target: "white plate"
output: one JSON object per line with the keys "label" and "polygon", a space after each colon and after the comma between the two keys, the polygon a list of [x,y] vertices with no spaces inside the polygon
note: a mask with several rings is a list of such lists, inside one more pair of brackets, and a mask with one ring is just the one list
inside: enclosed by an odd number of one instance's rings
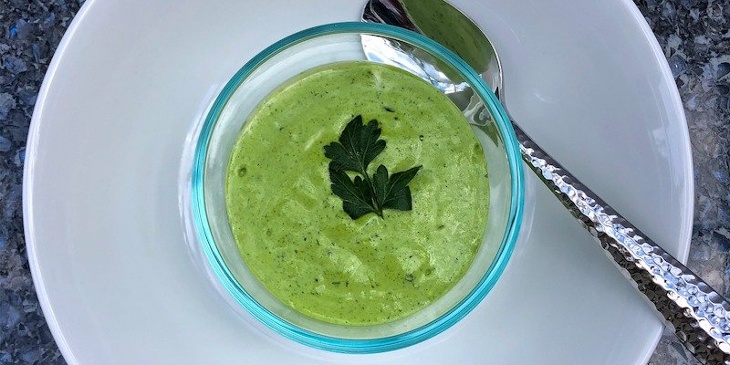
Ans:
{"label": "white plate", "polygon": [[[379,362],[426,364],[488,362],[498,364],[638,364],[648,360],[662,328],[650,308],[604,256],[592,239],[534,179],[529,179],[528,224],[506,273],[487,299],[461,323],[432,341],[395,353],[355,357],[307,351],[267,336],[232,314],[195,265],[184,240],[177,189],[182,153],[190,129],[230,76],[254,54],[285,35],[321,23],[358,19],[363,0],[286,1],[136,0],[117,1],[87,0],[59,47],[42,88],[32,122],[27,151],[24,192],[25,229],[32,272],[46,318],[69,364],[226,364],[259,363]],[[685,260],[691,231],[693,189],[688,135],[680,100],[663,55],[638,10],[629,1],[577,2],[570,0],[522,1],[462,1],[453,1],[478,22],[495,42],[506,71],[507,108],[532,136],[569,169],[669,251]]]}

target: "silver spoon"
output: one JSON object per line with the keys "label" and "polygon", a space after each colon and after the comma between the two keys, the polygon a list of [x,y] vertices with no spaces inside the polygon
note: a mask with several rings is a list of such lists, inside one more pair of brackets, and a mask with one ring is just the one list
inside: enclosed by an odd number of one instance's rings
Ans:
{"label": "silver spoon", "polygon": [[[730,303],[700,278],[615,211],[546,153],[512,121],[520,147],[522,158],[563,204],[589,231],[600,242],[601,246],[624,274],[655,307],[668,326],[673,328],[678,338],[701,362],[709,364],[730,364]],[[469,18],[443,0],[369,0],[363,11],[362,20],[399,26],[426,35],[455,52],[480,73],[500,100],[504,100],[502,81],[502,69],[497,54],[488,38]]]}

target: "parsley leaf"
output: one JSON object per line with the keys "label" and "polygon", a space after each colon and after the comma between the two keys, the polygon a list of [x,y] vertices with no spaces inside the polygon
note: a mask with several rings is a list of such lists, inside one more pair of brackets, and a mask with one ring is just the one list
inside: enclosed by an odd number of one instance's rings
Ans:
{"label": "parsley leaf", "polygon": [[343,209],[352,219],[356,219],[368,213],[378,213],[377,209],[373,205],[373,200],[367,185],[360,176],[356,176],[354,180],[351,180],[344,170],[338,169],[333,169],[331,164],[329,171],[331,183],[331,188],[334,194],[343,199]]}
{"label": "parsley leaf", "polygon": [[[385,165],[380,165],[371,179],[367,170],[368,166],[385,148],[386,142],[380,139],[381,131],[376,120],[372,120],[366,125],[362,122],[362,118],[359,114],[349,122],[341,133],[338,142],[333,142],[324,147],[325,156],[332,160],[329,165],[329,173],[332,192],[343,200],[343,209],[353,220],[369,213],[374,213],[383,218],[383,209],[391,209],[407,211],[412,209],[411,191],[407,185],[415,176],[422,166],[417,166],[407,170],[390,175]],[[352,179],[345,171],[350,171],[360,175]]]}
{"label": "parsley leaf", "polygon": [[381,133],[377,120],[372,120],[366,125],[363,124],[361,115],[358,115],[348,123],[342,132],[339,138],[339,143],[334,142],[324,147],[326,157],[330,158],[337,167],[344,170],[356,172],[362,175],[367,175],[367,167],[372,160],[384,150],[387,142],[378,139]]}
{"label": "parsley leaf", "polygon": [[395,173],[389,177],[387,168],[383,165],[380,165],[377,170],[373,178],[373,185],[376,197],[381,209],[393,209],[407,211],[412,209],[411,196],[410,188],[407,185],[415,176],[422,166],[417,166],[405,171]]}

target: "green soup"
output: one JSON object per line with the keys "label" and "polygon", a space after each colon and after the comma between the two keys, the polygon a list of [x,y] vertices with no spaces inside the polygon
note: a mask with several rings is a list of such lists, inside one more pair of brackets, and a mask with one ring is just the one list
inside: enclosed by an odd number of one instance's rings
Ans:
{"label": "green soup", "polygon": [[[436,89],[417,77],[396,68],[367,62],[345,62],[329,65],[300,75],[269,95],[247,121],[233,150],[228,168],[226,198],[229,220],[242,257],[254,275],[273,295],[292,308],[311,317],[336,324],[367,325],[394,321],[414,313],[445,294],[467,271],[483,239],[488,210],[489,191],[485,158],[481,146],[459,109]],[[323,146],[337,140],[344,127],[356,115],[362,115],[364,121],[379,120],[386,149],[369,165],[371,170],[383,163],[391,171],[402,171],[417,165],[424,166],[409,184],[412,194],[412,211],[385,210],[383,218],[371,213],[353,221],[342,209],[342,200],[332,193]]]}

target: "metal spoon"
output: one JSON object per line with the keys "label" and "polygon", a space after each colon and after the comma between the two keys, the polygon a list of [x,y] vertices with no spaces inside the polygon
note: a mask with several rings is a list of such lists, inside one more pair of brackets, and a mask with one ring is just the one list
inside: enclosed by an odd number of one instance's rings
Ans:
{"label": "metal spoon", "polygon": [[[678,338],[701,362],[711,364],[730,364],[730,303],[700,278],[620,215],[595,194],[582,184],[535,143],[512,121],[520,147],[522,158],[563,204],[591,233],[624,274],[655,307],[668,326],[673,328]],[[384,23],[401,27],[426,35],[454,51],[477,70],[491,87],[499,99],[503,101],[502,70],[498,56],[491,43],[481,30],[467,17],[443,0],[369,0],[364,9],[362,21]]]}

